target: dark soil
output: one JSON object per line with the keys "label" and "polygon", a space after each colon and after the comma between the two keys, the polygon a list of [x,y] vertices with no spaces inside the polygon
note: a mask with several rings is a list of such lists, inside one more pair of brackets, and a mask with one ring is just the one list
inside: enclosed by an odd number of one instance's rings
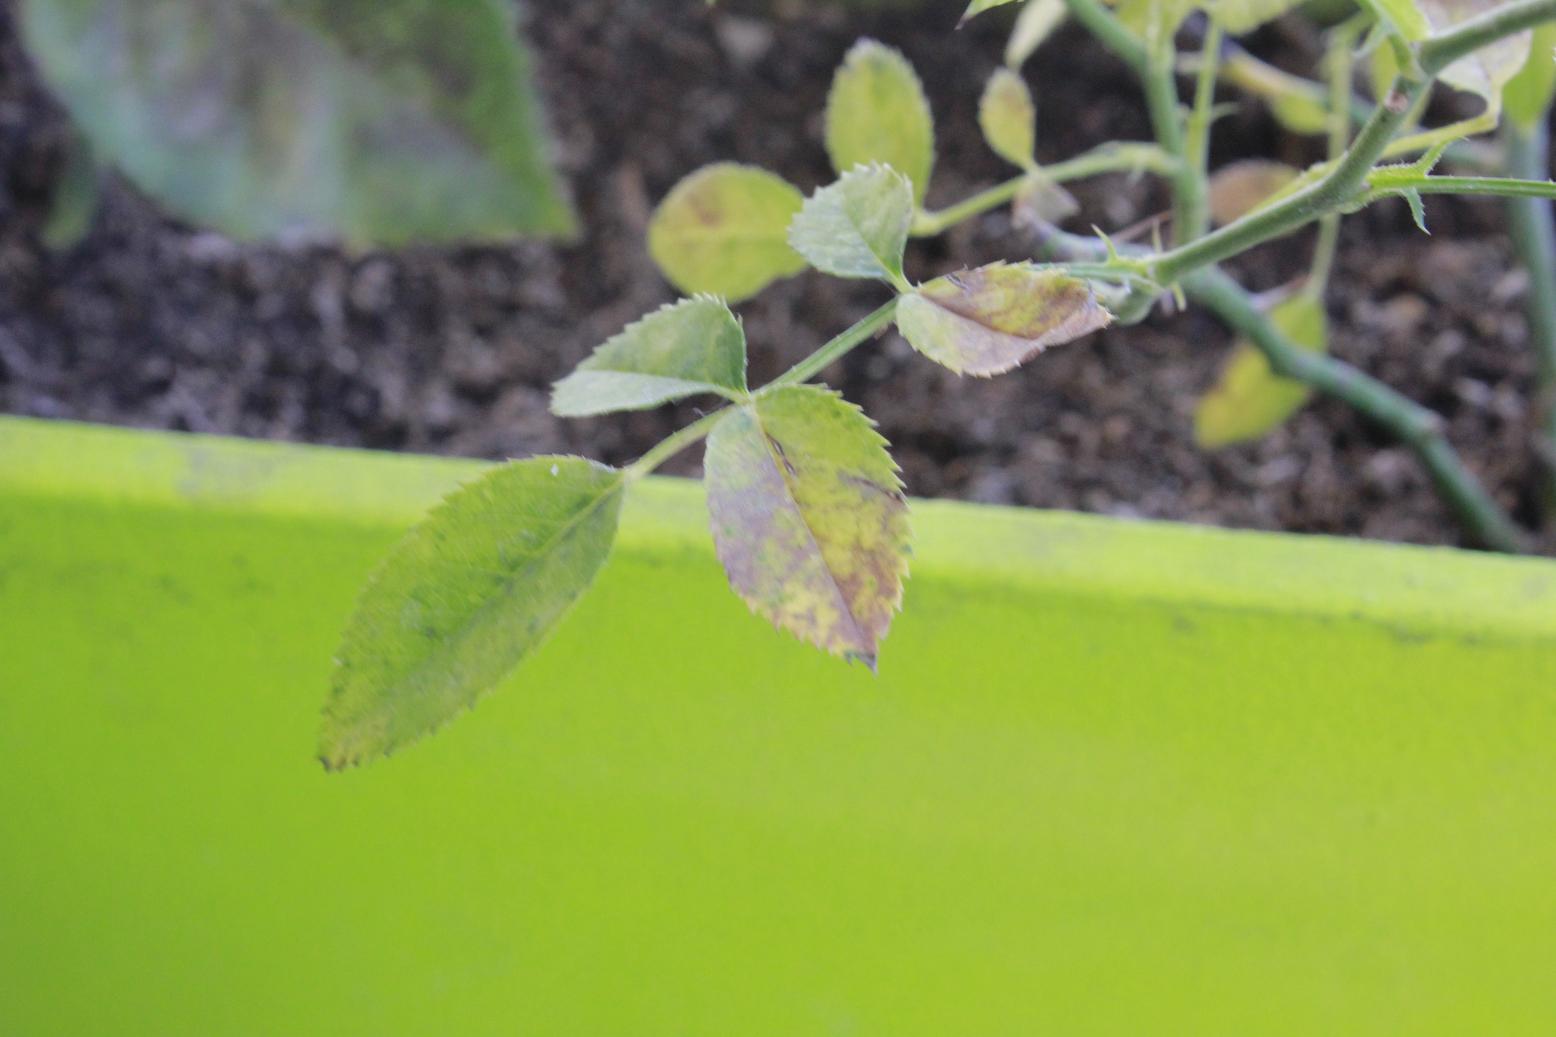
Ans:
{"label": "dark soil", "polygon": [[[933,203],[945,204],[1008,174],[980,141],[973,114],[982,84],[1000,55],[1005,20],[994,14],[952,33],[962,0],[930,2],[925,13],[846,14],[805,5],[725,4],[712,13],[691,0],[581,0],[532,6],[529,19],[563,163],[587,233],[578,243],[350,256],[328,248],[247,247],[172,222],[123,182],[113,181],[88,239],[60,256],[39,242],[68,127],[20,53],[9,8],[0,8],[0,409],[12,413],[311,442],[497,457],[566,450],[624,462],[697,413],[693,408],[565,423],[547,413],[547,386],[622,325],[673,296],[646,256],[643,232],[653,205],[683,175],[708,161],[732,159],[769,166],[808,190],[828,179],[819,118],[832,68],[860,34],[901,46],[923,75],[941,131]],[[1192,313],[1091,337],[993,381],[962,380],[918,358],[894,338],[850,356],[828,379],[881,422],[914,494],[1430,543],[1458,543],[1459,535],[1409,454],[1340,404],[1321,400],[1260,444],[1205,455],[1190,440],[1192,404],[1214,378],[1229,337],[1210,317]],[[1343,263],[1331,297],[1335,352],[1446,415],[1454,444],[1508,506],[1532,517],[1528,400],[1533,375],[1521,309],[1526,279],[1514,271],[1497,204],[1431,200],[1432,238],[1415,231],[1401,205],[1381,205],[1348,221]],[[1136,92],[1119,66],[1076,30],[1064,30],[1027,69],[1041,107],[1040,158],[1053,161],[1110,138],[1144,138],[1148,129]],[[879,288],[805,274],[743,306],[756,378],[776,373],[882,300]],[[910,264],[919,277],[1002,256],[1020,256],[1028,244],[995,213],[936,242],[916,245]],[[1263,154],[1303,162],[1318,158],[1313,141],[1285,136],[1250,102],[1218,126],[1216,161]],[[1079,188],[1084,213],[1071,226],[1125,227],[1159,210],[1160,190],[1115,176]],[[1252,287],[1267,289],[1302,271],[1311,245],[1306,237],[1265,247],[1236,270]],[[1254,43],[1302,65],[1300,40],[1277,29]],[[693,472],[698,458],[686,454],[670,470]]]}

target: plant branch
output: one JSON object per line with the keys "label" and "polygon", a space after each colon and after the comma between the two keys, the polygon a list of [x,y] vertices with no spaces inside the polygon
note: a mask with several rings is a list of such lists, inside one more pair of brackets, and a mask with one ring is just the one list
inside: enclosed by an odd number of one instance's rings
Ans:
{"label": "plant branch", "polygon": [[[1441,418],[1379,381],[1335,357],[1310,352],[1284,335],[1260,310],[1249,293],[1216,266],[1197,270],[1183,280],[1184,292],[1242,334],[1265,356],[1273,372],[1346,402],[1388,430],[1412,450],[1429,473],[1439,493],[1474,541],[1491,549],[1514,553],[1528,550],[1527,538],[1463,464],[1443,435]],[[1101,242],[1051,229],[1039,243],[1040,254],[1057,259],[1096,260],[1106,256]]]}
{"label": "plant branch", "polygon": [[1056,184],[1108,173],[1143,170],[1169,176],[1177,167],[1177,162],[1152,143],[1115,142],[1103,145],[1075,157],[1022,174],[986,189],[941,210],[923,211],[916,215],[911,232],[915,237],[933,237],[960,223],[1011,202],[1034,174]]}
{"label": "plant branch", "polygon": [[890,325],[894,318],[898,301],[896,296],[823,345],[809,356],[772,381],[767,388],[798,384],[807,381]]}
{"label": "plant branch", "polygon": [[704,416],[667,437],[626,468],[626,475],[630,481],[651,473],[680,452],[705,438],[717,423],[731,408],[727,406]]}
{"label": "plant branch", "polygon": [[1132,68],[1143,74],[1148,60],[1146,47],[1140,38],[1119,21],[1099,0],[1065,0],[1071,16],[1085,27],[1108,49]]}
{"label": "plant branch", "polygon": [[[1556,182],[1502,177],[1481,177],[1437,176],[1417,173],[1412,175],[1382,176],[1374,178],[1366,201],[1410,191],[1422,194],[1445,194],[1495,196],[1520,199],[1556,199]],[[1381,175],[1388,170],[1379,170]]]}
{"label": "plant branch", "polygon": [[1190,241],[1202,236],[1208,228],[1209,219],[1208,196],[1208,159],[1210,134],[1214,117],[1214,99],[1220,65],[1220,57],[1224,35],[1219,22],[1211,16],[1206,30],[1197,73],[1193,106],[1185,126],[1181,175],[1176,180],[1179,186],[1177,208],[1174,224],[1174,239],[1180,243]]}
{"label": "plant branch", "polygon": [[1428,77],[1433,77],[1462,57],[1502,39],[1545,22],[1556,20],[1556,0],[1515,0],[1509,3],[1492,9],[1430,37],[1419,45],[1418,56],[1421,67]]}
{"label": "plant branch", "polygon": [[[1535,403],[1539,442],[1547,469],[1543,483],[1546,524],[1556,526],[1556,215],[1550,202],[1516,195],[1507,202],[1509,229],[1517,252],[1529,278],[1527,307],[1530,342],[1537,364]],[[1518,176],[1540,176],[1548,167],[1550,148],[1549,132],[1543,119],[1528,126],[1510,123],[1507,133],[1509,171]]]}

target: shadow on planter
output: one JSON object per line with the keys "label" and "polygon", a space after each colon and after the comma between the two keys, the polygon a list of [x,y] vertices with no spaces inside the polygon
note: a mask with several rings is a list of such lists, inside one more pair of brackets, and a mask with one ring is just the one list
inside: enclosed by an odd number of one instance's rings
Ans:
{"label": "shadow on planter", "polygon": [[615,558],[561,632],[471,716],[387,762],[332,778],[312,758],[332,649],[363,576],[403,528],[479,464],[0,420],[0,1032],[7,1034],[381,1034],[796,1035],[1542,1033],[1556,1023],[1556,892],[1556,562],[922,502],[906,610],[884,647],[880,678],[818,655],[753,619],[722,583],[695,485],[651,480],[629,500]]}

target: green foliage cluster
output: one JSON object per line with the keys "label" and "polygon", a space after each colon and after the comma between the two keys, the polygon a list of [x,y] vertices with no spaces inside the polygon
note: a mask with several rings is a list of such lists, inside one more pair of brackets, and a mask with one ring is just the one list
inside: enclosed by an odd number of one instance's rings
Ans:
{"label": "green foliage cluster", "polygon": [[[1496,125],[1502,111],[1525,120],[1550,108],[1556,0],[1374,0],[1332,29],[1324,83],[1273,70],[1226,39],[1288,12],[1295,0],[1025,0],[1004,58],[980,100],[977,117],[992,150],[1018,170],[1012,179],[938,212],[924,208],[935,164],[934,124],[917,75],[902,54],[873,40],[860,41],[837,69],[825,112],[825,143],[837,178],[808,195],[768,171],[723,162],[690,174],[658,206],[649,233],[650,252],[686,297],[625,328],[555,387],[554,409],[570,416],[638,409],[699,395],[722,405],[619,471],[571,457],[512,461],[459,491],[410,533],[369,582],[343,642],[321,739],[321,759],[332,770],[392,751],[470,705],[528,653],[583,592],[606,558],[623,494],[666,459],[706,437],[705,477],[712,540],[733,588],[754,612],[806,642],[872,667],[902,597],[910,550],[909,506],[886,444],[861,410],[809,379],[891,325],[922,356],[966,376],[991,377],[1112,323],[1137,323],[1159,305],[1198,301],[1241,333],[1221,379],[1200,402],[1195,433],[1209,447],[1263,436],[1319,390],[1352,402],[1415,448],[1473,534],[1494,547],[1517,548],[1521,535],[1454,457],[1432,415],[1327,354],[1324,294],[1342,215],[1385,198],[1404,198],[1421,218],[1424,196],[1446,192],[1552,198],[1550,181],[1437,174],[1446,147]],[[1064,18],[1079,20],[1141,77],[1157,140],[1111,143],[1058,163],[1038,163],[1038,106],[1020,70]],[[880,307],[768,385],[747,384],[745,332],[731,305],[803,270],[879,283],[887,297]],[[1162,176],[1173,190],[1173,215],[1150,247],[1064,233],[1053,223],[1074,209],[1063,182],[1116,170]],[[1304,172],[1261,161],[1210,172],[1205,159],[1221,86],[1249,91],[1299,132],[1328,135],[1331,159]],[[1035,254],[916,281],[905,261],[906,244],[1008,203],[1039,242]],[[1217,267],[1221,260],[1316,223],[1320,228],[1311,275],[1275,296],[1253,297]],[[1433,81],[1482,96],[1486,114],[1465,124],[1416,129]],[[1354,95],[1356,58],[1388,72],[1374,104]],[[1193,77],[1192,99],[1185,105],[1176,78],[1184,66]],[[1020,0],[973,0],[968,17]],[[1197,29],[1197,55],[1176,50]]]}

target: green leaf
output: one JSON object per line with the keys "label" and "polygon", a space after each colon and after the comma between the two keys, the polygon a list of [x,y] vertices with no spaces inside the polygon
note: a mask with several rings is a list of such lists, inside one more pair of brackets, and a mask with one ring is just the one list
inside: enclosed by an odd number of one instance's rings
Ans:
{"label": "green leaf", "polygon": [[725,163],[704,167],[680,181],[658,207],[648,228],[648,247],[653,258],[669,280],[685,293],[709,292],[737,302],[757,294],[771,282],[800,272],[807,264],[787,243],[787,228],[805,200],[801,192],[779,176],[756,167]]}
{"label": "green leaf", "polygon": [[1228,164],[1215,171],[1209,180],[1209,204],[1214,222],[1223,226],[1265,205],[1279,195],[1301,175],[1299,170],[1280,162],[1261,159],[1247,159]]}
{"label": "green leaf", "polygon": [[[1200,400],[1195,413],[1195,439],[1202,448],[1212,449],[1258,439],[1282,424],[1306,403],[1312,392],[1306,385],[1274,375],[1262,353],[1246,340],[1237,341],[1216,385]],[[1270,321],[1298,345],[1314,353],[1327,352],[1327,317],[1322,300],[1307,292],[1299,292],[1277,303],[1268,314]]]}
{"label": "green leaf", "polygon": [[874,668],[879,645],[901,603],[910,535],[902,484],[882,438],[862,412],[828,389],[809,385],[779,388],[760,394],[750,405],[735,409],[716,425],[708,441],[705,467],[711,523],[719,557],[735,590],[755,612],[790,633],[831,653],[861,659]]}
{"label": "green leaf", "polygon": [[1018,15],[1005,49],[1004,60],[1007,67],[1019,69],[1067,18],[1068,8],[1063,0],[1028,0]]}
{"label": "green leaf", "polygon": [[1036,109],[1029,87],[1020,74],[1002,66],[990,78],[980,101],[979,122],[986,141],[995,153],[1018,167],[1030,170],[1035,164]]}
{"label": "green leaf", "polygon": [[921,204],[928,186],[934,161],[934,133],[931,113],[916,73],[901,52],[870,39],[862,39],[849,52],[834,78],[827,102],[825,140],[834,170],[843,175],[858,165],[885,164],[899,171],[912,183],[913,201]]}
{"label": "green leaf", "polygon": [[326,769],[342,769],[388,753],[435,730],[473,704],[537,647],[591,584],[614,539],[623,492],[624,473],[577,457],[539,457],[505,464],[452,494],[399,542],[371,578],[342,637],[331,695],[324,710],[319,752]]}
{"label": "green leaf", "polygon": [[959,25],[964,24],[971,19],[987,11],[1017,1],[1015,0],[971,0],[971,2],[961,17]]}
{"label": "green leaf", "polygon": [[22,23],[30,54],[100,155],[176,214],[241,239],[302,235],[339,237],[356,246],[391,246],[419,240],[502,239],[519,233],[566,233],[574,223],[546,160],[538,100],[511,9],[500,0],[200,0],[24,0]]}
{"label": "green leaf", "polygon": [[838,181],[821,189],[806,201],[789,228],[789,244],[815,268],[841,278],[878,278],[895,283],[903,281],[902,258],[914,212],[911,184],[902,174],[885,166],[861,166],[842,175]]}
{"label": "green leaf", "polygon": [[687,396],[709,392],[738,400],[746,396],[746,339],[739,321],[722,300],[706,295],[668,305],[632,325],[600,346],[571,374],[553,387],[552,411],[559,416],[578,417],[616,411],[646,409]]}
{"label": "green leaf", "polygon": [[1239,35],[1247,33],[1297,7],[1304,0],[1213,0],[1205,5],[1207,10],[1229,34]]}
{"label": "green leaf", "polygon": [[917,351],[958,373],[985,377],[1008,371],[1050,346],[1065,343],[1107,326],[1112,317],[1098,302],[1090,283],[1056,270],[998,263],[933,280],[899,301],[896,316],[899,331]]}
{"label": "green leaf", "polygon": [[1372,12],[1391,33],[1409,42],[1419,41],[1431,33],[1431,26],[1416,0],[1361,0],[1362,5]]}
{"label": "green leaf", "polygon": [[[1444,69],[1440,75],[1441,80],[1457,89],[1478,95],[1485,100],[1489,112],[1500,112],[1504,87],[1518,74],[1529,58],[1532,34],[1527,31],[1505,38],[1475,51]],[[1500,6],[1500,0],[1416,0],[1417,7],[1425,14],[1433,31],[1442,31]]]}
{"label": "green leaf", "polygon": [[1556,96],[1556,23],[1545,23],[1534,30],[1529,57],[1520,71],[1508,81],[1503,90],[1505,113],[1510,120],[1527,129],[1538,125],[1551,109],[1553,100]]}

